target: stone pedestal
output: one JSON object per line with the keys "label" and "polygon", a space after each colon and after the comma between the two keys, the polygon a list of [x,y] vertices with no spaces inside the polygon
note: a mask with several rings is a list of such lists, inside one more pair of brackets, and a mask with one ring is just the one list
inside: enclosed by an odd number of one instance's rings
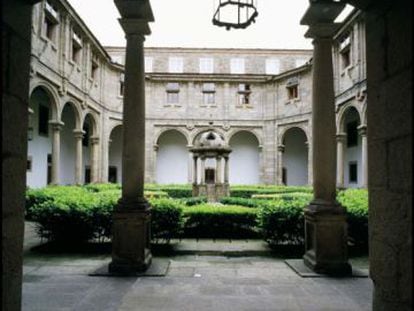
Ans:
{"label": "stone pedestal", "polygon": [[222,183],[218,184],[193,184],[193,192],[192,190],[193,197],[202,196],[203,196],[207,197],[207,201],[210,202],[217,202],[221,199],[219,198],[230,196],[230,188],[228,183]]}
{"label": "stone pedestal", "polygon": [[303,257],[305,265],[318,273],[334,275],[352,275],[352,270],[351,266],[348,262],[347,243],[347,227],[345,210],[339,205],[328,205],[315,203],[311,203],[305,211],[305,229],[306,251]]}
{"label": "stone pedestal", "polygon": [[145,202],[139,203],[138,208],[130,209],[120,202],[117,211],[114,212],[113,219],[113,234],[112,257],[112,261],[109,265],[109,273],[124,274],[130,275],[136,272],[141,272],[147,270],[151,263],[152,259],[150,248],[150,222],[151,216],[149,204]]}

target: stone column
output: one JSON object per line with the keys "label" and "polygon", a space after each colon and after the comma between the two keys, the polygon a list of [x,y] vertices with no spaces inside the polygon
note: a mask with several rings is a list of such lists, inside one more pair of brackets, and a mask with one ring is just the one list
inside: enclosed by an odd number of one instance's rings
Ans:
{"label": "stone column", "polygon": [[51,184],[56,185],[58,185],[60,181],[60,133],[63,125],[65,124],[60,121],[54,120],[53,121],[49,121],[49,123],[52,127],[52,161],[51,180]]}
{"label": "stone column", "polygon": [[282,145],[278,145],[277,150],[278,150],[277,165],[277,184],[279,185],[283,185],[283,155],[285,148],[285,146],[281,144]]}
{"label": "stone column", "polygon": [[227,184],[229,183],[229,157],[227,156],[224,157],[225,161],[224,176],[224,183]]}
{"label": "stone column", "polygon": [[123,133],[122,176],[122,196],[117,205],[113,218],[113,234],[112,261],[109,265],[109,272],[115,274],[135,275],[139,271],[146,271],[151,263],[152,257],[150,246],[150,219],[151,215],[150,206],[144,197],[145,151],[145,92],[144,51],[143,44],[145,34],[150,34],[148,22],[154,20],[149,1],[114,1],[121,15],[120,23],[126,34],[125,89],[123,100]]}
{"label": "stone column", "polygon": [[339,133],[336,135],[337,147],[337,187],[340,188],[344,188],[344,145],[346,137],[346,133]]}
{"label": "stone column", "polygon": [[368,167],[367,140],[367,127],[364,123],[358,127],[359,135],[361,136],[362,152],[361,159],[362,157],[361,169],[362,167],[362,181],[361,183],[362,187],[367,188],[368,186]]}
{"label": "stone column", "polygon": [[91,166],[90,164],[91,170],[91,183],[97,183],[99,180],[98,167],[99,169],[99,157],[98,153],[99,149],[99,137],[95,136],[91,136],[93,137],[90,137],[91,151]]}
{"label": "stone column", "polygon": [[314,51],[313,56],[312,122],[313,182],[314,198],[305,209],[305,245],[304,264],[316,272],[337,275],[347,275],[353,272],[348,262],[347,247],[347,229],[345,209],[336,202],[336,152],[335,131],[336,133],[332,53],[332,36],[337,30],[338,24],[332,23],[346,5],[342,3],[334,2],[315,3],[311,2],[310,6],[300,22],[311,26],[305,36],[313,38]]}
{"label": "stone column", "polygon": [[205,159],[206,161],[205,157],[201,157],[201,173],[200,171],[201,176],[201,180],[200,184],[204,185],[205,183]]}
{"label": "stone column", "polygon": [[215,178],[216,180],[216,184],[221,184],[222,182],[222,156],[217,156],[216,159],[216,174]]}
{"label": "stone column", "polygon": [[197,162],[198,156],[194,155],[193,158],[193,184],[196,185],[198,184],[198,176],[197,171],[198,167],[197,166]]}
{"label": "stone column", "polygon": [[308,156],[308,167],[307,165],[308,173],[308,185],[311,186],[313,185],[313,169],[312,152],[311,145],[308,140],[307,142],[305,142],[307,148]]}
{"label": "stone column", "polygon": [[79,129],[75,129],[73,132],[74,134],[76,146],[76,150],[75,169],[75,184],[79,185],[82,184],[82,178],[83,166],[82,168],[83,150],[82,141],[85,133],[83,130]]}
{"label": "stone column", "polygon": [[153,147],[153,176],[152,181],[155,183],[157,179],[157,161],[159,146],[160,145],[156,144]]}
{"label": "stone column", "polygon": [[187,145],[188,153],[188,167],[187,171],[188,173],[187,177],[188,183],[192,183],[193,179],[193,173],[194,175],[192,168],[193,160],[193,156],[191,151],[189,150],[193,147],[191,145]]}

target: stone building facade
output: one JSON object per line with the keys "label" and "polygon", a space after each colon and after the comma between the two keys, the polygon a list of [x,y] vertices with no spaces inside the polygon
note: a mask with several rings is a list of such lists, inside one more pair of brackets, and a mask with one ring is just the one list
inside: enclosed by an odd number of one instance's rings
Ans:
{"label": "stone building facade", "polygon": [[[145,50],[146,94],[146,146],[145,181],[152,183],[192,183],[195,175],[200,179],[204,172],[193,173],[193,160],[190,150],[199,136],[204,132],[212,129],[222,136],[231,148],[229,180],[231,184],[276,184],[299,185],[312,184],[311,146],[312,50],[170,48],[147,48]],[[30,106],[27,185],[31,187],[40,187],[49,184],[69,184],[91,182],[121,182],[122,111],[125,47],[103,47],[66,0],[41,1],[34,6],[32,24],[32,45],[30,83]],[[334,58],[338,149],[338,186],[366,187],[366,111],[364,39],[363,20],[358,12],[353,12],[335,38]],[[206,162],[206,169],[213,170],[216,166],[214,162]]]}

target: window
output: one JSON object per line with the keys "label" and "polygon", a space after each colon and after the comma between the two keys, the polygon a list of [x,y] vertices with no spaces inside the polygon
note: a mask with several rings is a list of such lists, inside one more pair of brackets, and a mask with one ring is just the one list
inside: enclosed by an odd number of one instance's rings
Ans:
{"label": "window", "polygon": [[346,124],[347,142],[347,147],[353,147],[358,145],[358,121],[353,121]]}
{"label": "window", "polygon": [[48,136],[49,130],[49,109],[48,107],[43,105],[39,105],[38,133],[43,136]]}
{"label": "window", "polygon": [[82,41],[79,35],[75,32],[73,32],[72,39],[72,61],[73,61],[78,64],[80,64],[81,60],[82,42]]}
{"label": "window", "polygon": [[215,84],[213,83],[205,83],[204,82],[202,91],[203,93],[203,104],[206,105],[215,105]]}
{"label": "window", "polygon": [[119,86],[119,96],[122,96],[120,97],[124,96],[124,74],[122,74],[120,75]]}
{"label": "window", "polygon": [[179,102],[179,83],[167,83],[166,91],[167,93],[167,103],[170,104],[178,104]]}
{"label": "window", "polygon": [[145,68],[145,72],[152,72],[153,70],[153,58],[151,57],[146,57],[144,58],[145,62],[145,65],[144,63]]}
{"label": "window", "polygon": [[108,182],[111,183],[117,183],[117,167],[115,166],[109,166],[108,173]]}
{"label": "window", "polygon": [[230,72],[233,74],[244,74],[245,72],[245,63],[243,58],[232,58],[230,64]]}
{"label": "window", "polygon": [[299,98],[298,87],[299,81],[297,77],[293,77],[289,79],[288,80],[286,86],[287,92],[287,96],[289,100],[291,100]]}
{"label": "window", "polygon": [[85,184],[89,184],[91,181],[91,170],[90,166],[85,166]]}
{"label": "window", "polygon": [[92,56],[91,63],[91,78],[94,80],[96,80],[98,75],[98,69],[99,67],[97,58],[93,57]]}
{"label": "window", "polygon": [[44,27],[44,33],[45,35],[50,41],[55,42],[56,40],[57,29],[58,23],[58,13],[56,9],[49,3],[45,1],[45,6]]}
{"label": "window", "polygon": [[51,181],[52,169],[52,156],[51,154],[47,154],[47,184],[50,184],[52,180]]}
{"label": "window", "polygon": [[183,71],[183,58],[179,57],[170,57],[169,60],[169,72],[172,73],[182,73]]}
{"label": "window", "polygon": [[298,98],[298,86],[296,85],[291,86],[287,87],[288,97],[289,100]]}
{"label": "window", "polygon": [[346,38],[342,40],[339,46],[340,59],[341,63],[341,68],[344,69],[350,66],[351,62],[350,45],[350,36],[347,36]]}
{"label": "window", "polygon": [[266,59],[266,74],[279,74],[280,68],[280,63],[278,59]]}
{"label": "window", "polygon": [[28,156],[27,161],[27,169],[26,167],[27,172],[31,172],[32,170],[32,156]]}
{"label": "window", "polygon": [[239,98],[239,105],[249,105],[250,103],[250,97],[251,91],[250,84],[239,84],[238,94]]}
{"label": "window", "polygon": [[357,162],[349,162],[349,183],[357,183],[358,181],[358,169]]}
{"label": "window", "polygon": [[214,71],[214,59],[212,58],[200,58],[199,63],[199,69],[200,73],[213,73]]}
{"label": "window", "polygon": [[88,123],[85,123],[84,127],[83,128],[84,134],[82,140],[82,144],[84,147],[88,147],[89,145],[90,128]]}

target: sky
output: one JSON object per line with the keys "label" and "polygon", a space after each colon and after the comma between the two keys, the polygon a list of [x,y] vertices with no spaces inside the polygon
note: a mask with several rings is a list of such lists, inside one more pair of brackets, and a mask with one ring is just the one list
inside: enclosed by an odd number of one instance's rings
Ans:
{"label": "sky", "polygon": [[[150,23],[152,34],[146,37],[145,47],[188,47],[211,48],[243,48],[308,49],[312,48],[311,40],[303,37],[308,27],[299,25],[300,20],[309,4],[309,0],[257,0],[258,16],[255,23],[243,30],[235,29],[228,31],[223,27],[214,26],[211,21],[219,0],[150,0],[156,22]],[[68,0],[103,46],[125,46],[124,34],[117,20],[120,16],[112,0]]]}

